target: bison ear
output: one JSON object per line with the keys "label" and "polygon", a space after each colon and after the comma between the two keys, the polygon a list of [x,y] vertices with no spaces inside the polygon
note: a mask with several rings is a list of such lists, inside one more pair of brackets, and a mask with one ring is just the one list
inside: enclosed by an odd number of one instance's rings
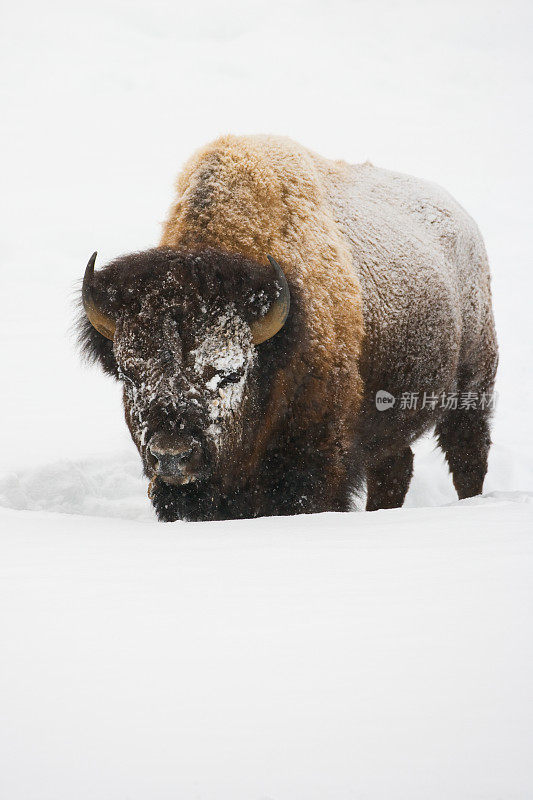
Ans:
{"label": "bison ear", "polygon": [[281,268],[272,256],[268,255],[267,257],[275,272],[274,284],[278,294],[265,315],[256,320],[251,324],[252,340],[255,346],[273,337],[282,328],[286,321],[290,310],[290,290],[285,276]]}
{"label": "bison ear", "polygon": [[115,332],[115,320],[108,314],[103,311],[99,302],[98,293],[94,288],[94,269],[97,253],[95,252],[90,258],[85,271],[82,289],[82,301],[84,310],[87,317],[92,326],[102,335],[106,338],[113,341]]}

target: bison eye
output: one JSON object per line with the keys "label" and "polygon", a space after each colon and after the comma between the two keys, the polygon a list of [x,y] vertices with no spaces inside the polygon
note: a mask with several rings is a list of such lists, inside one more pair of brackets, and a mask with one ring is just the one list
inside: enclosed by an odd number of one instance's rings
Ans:
{"label": "bison eye", "polygon": [[218,384],[218,387],[221,388],[226,385],[237,382],[243,377],[243,372],[235,371],[234,372],[222,374],[221,378]]}

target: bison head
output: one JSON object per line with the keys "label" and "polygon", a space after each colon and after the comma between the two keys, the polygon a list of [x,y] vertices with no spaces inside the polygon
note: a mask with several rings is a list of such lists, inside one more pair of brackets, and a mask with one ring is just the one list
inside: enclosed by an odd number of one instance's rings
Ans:
{"label": "bison head", "polygon": [[235,471],[252,428],[257,422],[262,388],[258,366],[262,343],[271,340],[285,323],[289,309],[289,290],[284,274],[272,257],[263,265],[239,256],[212,250],[194,252],[160,248],[123,257],[95,273],[95,253],[88,264],[81,294],[83,303],[82,342],[85,352],[100,360],[105,369],[122,382],[126,422],[141,456],[147,477],[167,487],[180,487],[212,479],[214,475]]}

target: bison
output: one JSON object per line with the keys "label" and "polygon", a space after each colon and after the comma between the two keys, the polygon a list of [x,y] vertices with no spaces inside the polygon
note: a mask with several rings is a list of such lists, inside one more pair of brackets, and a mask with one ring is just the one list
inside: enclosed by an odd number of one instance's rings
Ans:
{"label": "bison", "polygon": [[[367,164],[328,160],[283,137],[223,137],[196,153],[178,176],[176,197],[157,248],[121,257],[95,273],[95,253],[88,263],[83,282],[80,339],[83,352],[122,383],[126,422],[142,459],[155,512],[161,520],[207,520],[349,510],[366,479],[368,511],[402,506],[413,471],[412,443],[422,434],[433,429],[447,460],[459,499],[481,493],[490,445],[490,401],[497,364],[497,346],[492,312],[488,260],[478,227],[455,200],[437,185]],[[462,394],[481,402],[457,403]]]}

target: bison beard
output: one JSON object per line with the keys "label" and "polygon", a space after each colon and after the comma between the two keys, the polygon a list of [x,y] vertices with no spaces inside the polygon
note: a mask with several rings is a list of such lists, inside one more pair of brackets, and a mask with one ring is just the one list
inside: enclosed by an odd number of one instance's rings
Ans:
{"label": "bison beard", "polygon": [[204,481],[177,488],[156,479],[150,484],[149,496],[160,521],[174,521],[178,520],[201,521],[254,518],[262,516],[289,515],[301,513],[317,513],[327,509],[333,511],[348,511],[353,501],[352,492],[361,486],[362,476],[354,451],[349,473],[343,491],[332,491],[328,496],[324,490],[327,483],[327,464],[319,454],[305,447],[298,456],[294,449],[284,448],[270,454],[263,464],[261,476],[256,480],[245,481],[240,488],[229,492],[219,486],[216,480]]}

